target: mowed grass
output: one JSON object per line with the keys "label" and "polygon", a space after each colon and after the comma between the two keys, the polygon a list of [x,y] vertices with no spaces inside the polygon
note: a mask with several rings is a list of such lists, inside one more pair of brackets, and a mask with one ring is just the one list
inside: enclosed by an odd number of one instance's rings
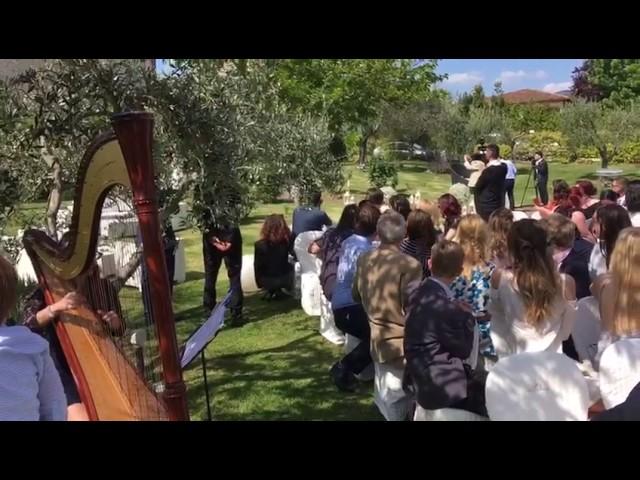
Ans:
{"label": "mowed grass", "polygon": [[[351,395],[338,392],[332,384],[328,372],[331,365],[341,357],[343,349],[327,342],[318,333],[319,319],[307,317],[295,300],[263,302],[258,295],[246,295],[244,311],[247,323],[237,328],[225,327],[206,349],[207,369],[214,420],[382,420],[373,403],[372,383],[362,384],[359,390]],[[186,250],[187,281],[175,287],[174,308],[180,345],[204,321],[204,313],[201,307],[204,275],[201,237],[197,231],[191,230],[179,233]],[[429,173],[422,162],[402,162],[397,190],[409,194],[419,190],[424,198],[435,199],[450,188],[450,176]],[[290,222],[294,204],[284,201],[258,206],[241,225],[244,254],[252,254],[265,215],[281,212]],[[196,421],[207,418],[201,363],[196,359],[185,371],[191,417]],[[571,183],[583,178],[596,179],[597,164],[558,164],[550,163],[550,179],[562,178]],[[348,164],[345,171],[350,178],[350,190],[359,201],[369,185],[366,173]],[[326,195],[323,207],[335,222],[343,207],[341,195]],[[516,184],[516,204],[520,205],[529,170],[528,164],[519,164],[519,174]],[[226,273],[222,267],[217,287],[218,298],[222,298],[228,288]],[[631,178],[640,178],[635,165],[614,165]],[[530,204],[534,195],[531,183],[524,201]]]}

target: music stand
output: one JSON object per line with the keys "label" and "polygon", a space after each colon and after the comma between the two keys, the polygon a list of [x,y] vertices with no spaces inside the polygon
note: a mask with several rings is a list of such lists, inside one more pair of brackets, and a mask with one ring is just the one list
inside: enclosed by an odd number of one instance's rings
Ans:
{"label": "music stand", "polygon": [[224,318],[225,312],[231,297],[231,289],[222,301],[218,303],[212,311],[208,319],[196,330],[189,336],[182,350],[181,359],[181,367],[183,370],[199,355],[201,359],[205,392],[207,407],[208,420],[212,421],[211,409],[208,382],[207,378],[205,350],[209,343],[214,340],[217,335],[224,324]]}

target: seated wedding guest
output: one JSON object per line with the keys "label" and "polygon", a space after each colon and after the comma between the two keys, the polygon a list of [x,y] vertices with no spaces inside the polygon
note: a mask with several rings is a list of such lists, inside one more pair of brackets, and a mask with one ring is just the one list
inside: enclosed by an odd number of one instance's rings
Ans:
{"label": "seated wedding guest", "polygon": [[568,201],[570,193],[570,188],[566,181],[559,179],[552,182],[553,192],[552,198],[548,203],[544,204],[537,200],[534,203],[534,207],[540,214],[544,218],[554,213],[557,207],[562,204],[566,205],[566,201]]}
{"label": "seated wedding guest", "polygon": [[411,205],[407,196],[403,194],[398,194],[391,197],[389,202],[392,210],[401,214],[406,221],[411,210]]}
{"label": "seated wedding guest", "polygon": [[410,213],[408,217],[407,228],[407,237],[402,242],[399,249],[404,253],[414,258],[420,263],[424,276],[429,276],[429,271],[427,262],[430,257],[432,247],[435,243],[437,239],[437,233],[435,229],[430,215],[420,210],[415,210]]}
{"label": "seated wedding guest", "polygon": [[328,229],[321,238],[311,243],[308,249],[309,253],[317,255],[322,263],[319,278],[323,293],[328,301],[331,302],[334,287],[335,287],[340,251],[343,241],[353,234],[357,219],[359,209],[355,204],[345,205],[338,224],[334,227]]}
{"label": "seated wedding guest", "polygon": [[301,233],[309,231],[321,231],[325,227],[332,226],[332,221],[326,213],[320,209],[323,201],[321,192],[317,191],[312,193],[304,200],[304,204],[296,208],[293,213],[292,222],[292,242]]}
{"label": "seated wedding guest", "polygon": [[629,182],[626,188],[625,201],[625,205],[629,213],[632,225],[636,227],[640,227],[640,180],[634,180]]}
{"label": "seated wedding guest", "polygon": [[47,341],[24,326],[7,326],[6,321],[15,308],[18,298],[17,288],[18,280],[14,267],[4,258],[0,256],[0,421],[63,421],[67,419],[67,402],[61,380],[49,352],[49,345]]}
{"label": "seated wedding guest", "polygon": [[541,224],[546,230],[549,244],[552,249],[554,262],[559,272],[571,276],[574,280],[576,287],[576,296],[578,300],[591,295],[590,289],[591,281],[589,274],[589,260],[594,244],[576,236],[575,225],[565,215],[553,214],[547,218],[542,220]]}
{"label": "seated wedding guest", "polygon": [[279,299],[287,297],[283,290],[291,290],[293,285],[293,266],[289,261],[289,249],[291,238],[291,233],[282,214],[273,214],[266,217],[260,235],[260,239],[254,244],[254,269],[257,286],[265,291],[265,299]]}
{"label": "seated wedding guest", "polygon": [[[553,214],[540,222],[547,232],[548,242],[552,250],[554,262],[559,272],[571,276],[575,283],[577,300],[591,295],[591,280],[589,276],[588,266],[590,257],[594,244],[577,235],[575,224],[566,217],[558,214]],[[572,359],[580,360],[571,335],[563,344],[563,352]]]}
{"label": "seated wedding guest", "polygon": [[495,360],[495,352],[491,343],[490,326],[490,317],[487,310],[487,306],[489,299],[490,279],[495,266],[489,262],[489,243],[490,239],[488,226],[478,214],[470,214],[461,218],[454,241],[460,244],[464,253],[463,272],[455,278],[451,286],[455,299],[460,300],[470,305],[472,312],[476,319],[480,333],[480,346],[481,362],[487,359],[491,362]]}
{"label": "seated wedding guest", "polygon": [[611,257],[609,272],[599,276],[594,283],[592,288],[594,296],[598,298],[602,329],[594,367],[597,369],[602,354],[609,345],[620,339],[627,338],[640,338],[640,299],[638,295],[640,291],[640,278],[638,274],[640,266],[640,227],[631,227],[623,230],[620,234]]}
{"label": "seated wedding guest", "polygon": [[627,207],[626,200],[626,191],[629,181],[624,177],[616,177],[612,182],[612,190],[616,192],[619,196],[618,200],[618,204],[626,208]]}
{"label": "seated wedding guest", "polygon": [[[581,195],[579,187],[572,187],[570,190],[568,199],[560,201],[554,210],[554,213],[560,214],[570,219],[574,224],[580,237],[591,242],[595,242],[595,239],[592,234],[587,217],[584,212],[580,207],[581,203],[580,196]],[[600,202],[597,202],[596,206],[600,207]]]}
{"label": "seated wedding guest", "polygon": [[488,224],[490,236],[490,243],[489,248],[491,261],[497,268],[505,268],[509,266],[510,262],[507,253],[507,236],[513,222],[513,214],[510,209],[504,208],[494,211],[491,215]]}
{"label": "seated wedding guest", "polygon": [[560,353],[564,341],[568,339],[575,321],[576,309],[575,283],[569,275],[559,274],[547,245],[547,235],[541,224],[529,218],[514,223],[508,237],[509,254],[513,261],[512,270],[496,269],[491,278],[491,300],[490,304],[492,337],[498,358],[524,352],[552,351]]}
{"label": "seated wedding guest", "polygon": [[632,226],[628,212],[622,207],[618,205],[604,205],[598,209],[594,215],[592,223],[592,228],[593,234],[597,241],[591,253],[589,264],[589,275],[593,281],[598,276],[607,272],[612,254],[619,234],[623,229]]}
{"label": "seated wedding guest", "polygon": [[451,239],[454,235],[461,217],[462,209],[460,204],[456,198],[452,195],[447,193],[440,196],[438,200],[438,204],[443,220],[444,218],[443,233],[445,239]]}
{"label": "seated wedding guest", "polygon": [[614,191],[615,190],[606,189],[602,190],[600,196],[600,200],[603,205],[609,203],[618,203],[619,197],[620,199],[619,194]]}
{"label": "seated wedding guest", "polygon": [[590,420],[595,421],[640,421],[640,383],[638,383],[629,394],[624,402],[610,409],[604,411]]}
{"label": "seated wedding guest", "polygon": [[376,228],[380,214],[379,209],[369,203],[364,203],[359,210],[354,234],[343,241],[340,253],[336,281],[331,301],[336,326],[344,333],[356,337],[360,342],[352,351],[332,366],[330,373],[337,388],[343,391],[353,391],[357,382],[355,375],[359,374],[371,363],[370,346],[370,327],[367,315],[362,305],[353,298],[352,289],[357,266],[357,261],[360,255],[374,248],[373,244],[376,234]]}
{"label": "seated wedding guest", "polygon": [[366,200],[370,202],[380,210],[381,210],[384,205],[384,193],[379,188],[373,187],[367,190]]}
{"label": "seated wedding guest", "polygon": [[430,215],[433,224],[436,230],[438,236],[442,234],[442,215],[437,203],[435,203],[427,199],[422,199],[417,203],[416,209],[424,212]]}
{"label": "seated wedding guest", "polygon": [[407,287],[411,282],[419,282],[422,278],[422,265],[415,259],[402,253],[399,247],[406,234],[406,222],[398,212],[389,212],[382,215],[377,224],[377,235],[381,245],[377,248],[364,253],[358,258],[356,275],[353,284],[353,299],[362,304],[369,320],[371,335],[370,349],[376,372],[374,384],[374,396],[376,404],[385,418],[390,421],[404,420],[408,413],[409,401],[402,387],[404,368],[403,344]]}
{"label": "seated wedding guest", "polygon": [[475,320],[468,307],[461,302],[455,301],[449,286],[462,272],[464,255],[461,246],[451,241],[443,240],[434,245],[430,262],[431,276],[412,289],[408,300],[404,340],[404,352],[406,360],[405,386],[414,393],[418,404],[416,418],[420,416],[420,409],[431,410],[446,408],[458,408],[486,416],[483,382],[477,380],[467,362],[473,350]]}
{"label": "seated wedding guest", "polygon": [[576,190],[572,189],[572,194],[576,196],[575,205],[584,215],[587,220],[591,219],[596,210],[600,205],[600,200],[596,198],[597,190],[591,181],[585,180],[579,180],[576,184]]}

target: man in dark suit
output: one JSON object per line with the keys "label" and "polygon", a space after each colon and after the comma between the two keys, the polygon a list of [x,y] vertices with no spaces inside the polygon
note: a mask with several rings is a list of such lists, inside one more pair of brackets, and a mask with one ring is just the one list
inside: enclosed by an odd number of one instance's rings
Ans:
{"label": "man in dark suit", "polygon": [[[464,255],[461,247],[453,242],[444,240],[434,245],[429,265],[432,275],[413,288],[408,299],[404,341],[404,348],[406,361],[405,385],[407,389],[414,390],[418,405],[423,409],[430,410],[449,407],[463,409],[486,415],[486,409],[484,405],[484,385],[479,385],[474,381],[467,360],[473,351],[475,320],[471,313],[470,307],[452,299],[452,293],[448,286],[462,271]],[[419,418],[419,408],[415,417]]]}
{"label": "man in dark suit", "polygon": [[535,175],[535,183],[537,192],[542,204],[545,205],[548,203],[548,189],[547,185],[549,176],[548,169],[548,165],[541,150],[535,153],[533,166]]}
{"label": "man in dark suit", "polygon": [[242,320],[243,293],[241,283],[242,257],[242,236],[238,226],[221,226],[219,227],[212,227],[203,233],[203,252],[205,272],[205,280],[203,300],[203,305],[208,314],[216,306],[216,283],[219,272],[223,259],[226,267],[232,293],[229,305],[231,316],[231,324],[239,324]]}
{"label": "man in dark suit", "polygon": [[506,165],[499,160],[499,148],[496,144],[491,144],[486,147],[486,154],[487,163],[481,174],[475,184],[474,189],[474,197],[476,211],[486,222],[495,210],[502,208],[505,206],[506,178],[508,169]]}

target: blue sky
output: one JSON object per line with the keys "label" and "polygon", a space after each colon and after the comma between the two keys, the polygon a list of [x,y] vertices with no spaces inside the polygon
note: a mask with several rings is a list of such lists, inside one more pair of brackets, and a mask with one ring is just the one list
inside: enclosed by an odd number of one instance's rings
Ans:
{"label": "blue sky", "polygon": [[[574,68],[581,64],[583,60],[573,59],[536,59],[532,60],[512,59],[472,59],[468,60],[460,59],[444,59],[439,62],[438,73],[446,73],[450,76],[441,86],[455,95],[470,90],[478,83],[482,84],[486,93],[492,93],[493,85],[497,79],[502,80],[504,92],[512,91],[523,88],[530,88],[554,92],[568,89],[571,84],[571,74]],[[156,63],[158,71],[164,72],[168,71],[168,64],[164,64],[158,59]]]}
{"label": "blue sky", "polygon": [[455,95],[472,89],[475,84],[482,84],[486,93],[492,93],[495,80],[502,80],[504,92],[527,88],[543,90],[553,92],[568,89],[571,84],[571,74],[574,68],[582,64],[582,60],[574,59],[484,59],[445,59],[438,62],[438,73],[446,73],[450,76],[441,86]]}

